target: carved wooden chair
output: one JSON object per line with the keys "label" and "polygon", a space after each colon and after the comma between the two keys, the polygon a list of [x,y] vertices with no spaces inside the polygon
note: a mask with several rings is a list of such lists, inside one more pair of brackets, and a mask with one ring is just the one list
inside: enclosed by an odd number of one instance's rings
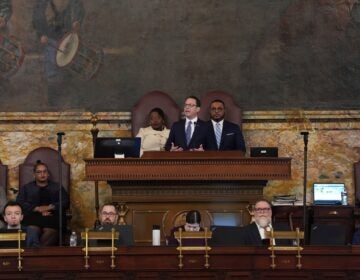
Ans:
{"label": "carved wooden chair", "polygon": [[1,164],[1,160],[0,163],[0,227],[1,229],[4,225],[2,214],[3,208],[5,205],[7,201],[7,173],[8,169],[6,165]]}
{"label": "carved wooden chair", "polygon": [[160,108],[164,111],[166,119],[166,124],[167,128],[171,128],[171,125],[175,122],[179,120],[180,116],[180,109],[170,95],[166,93],[159,91],[152,91],[142,96],[131,110],[132,114],[132,135],[136,136],[140,128],[149,126],[148,119],[148,115],[151,110],[156,107]]}
{"label": "carved wooden chair", "polygon": [[[39,160],[47,165],[50,176],[49,179],[55,182],[60,182],[59,172],[59,168],[58,164],[59,162],[58,155],[58,151],[49,147],[41,147],[35,149],[29,153],[25,160],[23,164],[20,164],[19,169],[19,185],[20,187],[34,180],[34,175],[33,170],[35,163]],[[70,165],[64,161],[63,157],[61,158],[62,172],[62,184],[69,194],[70,188]]]}
{"label": "carved wooden chair", "polygon": [[[172,228],[180,226],[185,224],[186,222],[186,216],[189,211],[190,210],[183,210],[174,214],[173,216],[169,215],[168,214],[166,218],[167,218],[171,219],[169,223],[168,223],[165,218],[163,225],[163,233],[168,237],[167,230],[168,229],[169,231],[170,232]],[[201,215],[201,222],[200,226],[204,228],[206,227],[209,228],[213,222],[213,220],[209,212],[204,210],[199,210],[199,211]],[[168,225],[169,225],[168,228],[167,229],[167,223]]]}
{"label": "carved wooden chair", "polygon": [[201,109],[199,113],[200,120],[201,119],[206,121],[210,119],[209,107],[211,102],[216,99],[218,99],[222,100],[225,104],[226,110],[225,119],[231,122],[238,124],[241,129],[242,125],[242,112],[240,108],[236,103],[232,95],[222,91],[213,91],[207,93],[201,97]]}
{"label": "carved wooden chair", "polygon": [[[35,163],[39,160],[44,163],[48,166],[49,178],[51,181],[58,182],[60,181],[59,172],[59,164],[58,151],[49,147],[41,147],[35,149],[29,153],[25,160],[23,164],[20,164],[19,169],[19,186],[21,187],[30,182],[34,180],[34,174],[33,170]],[[63,157],[61,157],[62,173],[62,184],[69,195],[70,193],[70,165],[64,161]],[[70,220],[72,216],[71,209],[67,209],[66,216],[67,220]],[[63,231],[65,231],[65,227]]]}
{"label": "carved wooden chair", "polygon": [[355,193],[355,203],[356,207],[360,207],[360,161],[354,163],[354,175]]}

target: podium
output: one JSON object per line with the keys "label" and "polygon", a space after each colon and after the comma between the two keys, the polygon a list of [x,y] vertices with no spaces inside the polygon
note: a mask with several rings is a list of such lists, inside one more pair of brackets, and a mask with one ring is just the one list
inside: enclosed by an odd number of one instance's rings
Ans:
{"label": "podium", "polygon": [[[204,226],[228,222],[238,225],[246,225],[249,221],[249,216],[246,209],[248,205],[263,196],[263,189],[269,180],[285,180],[291,178],[291,158],[248,158],[243,156],[242,152],[229,151],[219,152],[145,152],[142,158],[108,159],[85,159],[86,180],[95,180],[95,195],[97,200],[97,181],[107,181],[112,189],[112,201],[119,203],[125,214],[124,220],[134,226],[136,242],[150,242],[152,224],[159,224],[163,226],[163,235],[167,234],[172,226],[176,223],[178,214],[185,210],[198,209],[202,214]],[[96,205],[98,209],[98,200]]]}

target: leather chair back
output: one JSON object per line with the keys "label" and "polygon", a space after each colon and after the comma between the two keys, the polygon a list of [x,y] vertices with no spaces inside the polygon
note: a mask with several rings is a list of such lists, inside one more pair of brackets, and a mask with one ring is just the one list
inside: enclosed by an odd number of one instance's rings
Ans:
{"label": "leather chair back", "polygon": [[8,169],[6,165],[4,165],[0,164],[0,228],[1,228],[5,225],[3,221],[3,218],[2,214],[3,208],[7,202],[7,173]]}
{"label": "leather chair back", "polygon": [[5,165],[1,164],[1,160],[0,163],[0,188],[4,188],[6,191],[7,185],[7,172],[8,170],[7,165]]}
{"label": "leather chair back", "polygon": [[[23,164],[20,164],[19,169],[19,185],[20,187],[34,180],[34,174],[33,170],[35,163],[39,160],[47,165],[50,176],[50,180],[55,182],[59,182],[59,164],[58,151],[48,147],[40,147],[30,152],[26,158]],[[70,165],[64,161],[64,160],[61,156],[62,172],[62,184],[69,194],[70,180]]]}
{"label": "leather chair back", "polygon": [[355,192],[355,204],[358,208],[360,205],[360,161],[355,163],[354,164],[354,174]]}
{"label": "leather chair back", "polygon": [[[181,211],[168,213],[163,221],[162,228],[164,236],[169,236],[171,229],[185,224],[186,222],[186,216],[189,210],[183,210]],[[197,210],[200,212],[201,216],[201,227],[206,227],[210,230],[210,226],[213,222],[211,215],[208,211],[204,210]]]}
{"label": "leather chair back", "polygon": [[216,99],[220,99],[220,100],[224,101],[226,109],[225,119],[228,121],[238,124],[241,129],[242,125],[242,112],[240,108],[235,102],[232,96],[232,95],[222,91],[211,91],[213,92],[209,92],[202,96],[201,101],[201,109],[199,115],[200,119],[204,120],[206,121],[210,119],[209,107],[211,102]]}
{"label": "leather chair back", "polygon": [[148,117],[149,112],[154,108],[157,107],[161,108],[164,111],[166,119],[166,126],[170,129],[173,123],[179,120],[180,116],[180,109],[172,98],[166,93],[159,91],[154,91],[147,93],[141,97],[132,109],[132,135],[136,136],[140,128],[149,126]]}

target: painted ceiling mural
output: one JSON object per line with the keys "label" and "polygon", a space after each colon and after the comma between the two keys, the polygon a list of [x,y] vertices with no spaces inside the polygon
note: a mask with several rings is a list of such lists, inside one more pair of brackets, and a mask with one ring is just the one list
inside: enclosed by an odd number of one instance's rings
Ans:
{"label": "painted ceiling mural", "polygon": [[179,105],[188,94],[200,95],[213,90],[222,90],[233,94],[238,103],[246,110],[302,109],[357,109],[359,103],[360,75],[360,5],[356,0],[182,0],[134,0],[0,0],[0,111],[47,111],[70,110],[103,111],[129,111],[134,104],[144,93],[154,90],[161,90],[172,95]]}

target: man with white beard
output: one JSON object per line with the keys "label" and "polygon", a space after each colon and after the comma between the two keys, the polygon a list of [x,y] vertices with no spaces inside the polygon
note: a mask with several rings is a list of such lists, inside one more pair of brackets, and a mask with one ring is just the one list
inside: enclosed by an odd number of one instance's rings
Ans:
{"label": "man with white beard", "polygon": [[[265,231],[269,231],[273,228],[272,221],[272,210],[270,202],[265,199],[259,199],[255,204],[253,209],[254,213],[254,222],[248,225],[243,228],[242,237],[244,245],[251,245],[255,246],[268,245],[270,240],[265,239]],[[288,243],[289,241],[281,242],[280,240],[276,242],[275,240],[276,244],[283,243]],[[278,228],[274,224],[274,229],[279,230]],[[283,228],[282,230],[289,230]]]}

